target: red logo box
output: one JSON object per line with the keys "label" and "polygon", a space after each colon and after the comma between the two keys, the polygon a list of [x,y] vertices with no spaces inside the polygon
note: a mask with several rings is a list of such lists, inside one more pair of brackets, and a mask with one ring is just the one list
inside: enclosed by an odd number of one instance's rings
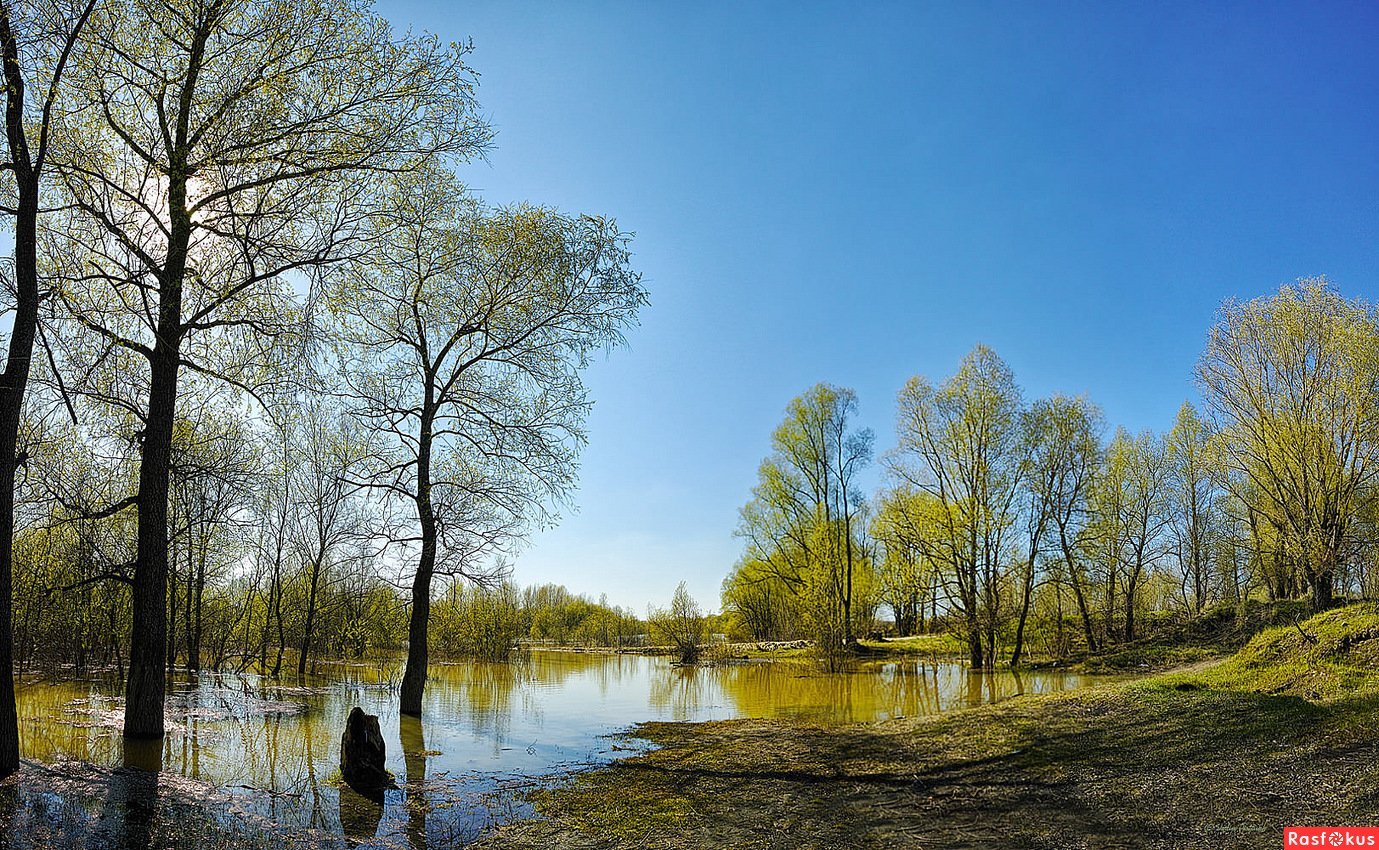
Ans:
{"label": "red logo box", "polygon": [[1379,848],[1379,827],[1331,826],[1302,827],[1292,826],[1284,828],[1284,848]]}

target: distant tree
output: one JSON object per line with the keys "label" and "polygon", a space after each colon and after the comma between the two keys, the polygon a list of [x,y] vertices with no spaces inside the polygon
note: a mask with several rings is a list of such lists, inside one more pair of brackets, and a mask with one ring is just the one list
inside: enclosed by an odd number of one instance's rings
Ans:
{"label": "distant tree", "polygon": [[870,607],[857,604],[871,567],[862,538],[866,531],[865,501],[856,478],[871,460],[874,435],[869,429],[854,430],[857,401],[853,391],[820,384],[790,402],[784,420],[772,434],[773,453],[762,462],[752,501],[742,508],[738,533],[746,542],[746,561],[755,572],[769,576],[798,600],[810,622],[809,630],[827,652],[840,649],[853,641],[859,612]]}
{"label": "distant tree", "polygon": [[1331,606],[1336,578],[1350,542],[1352,524],[1379,473],[1379,325],[1371,306],[1361,301],[1345,299],[1322,279],[1314,278],[1281,288],[1276,295],[1247,302],[1226,302],[1196,371],[1228,472],[1226,484],[1265,526],[1278,534],[1283,556],[1298,566],[1311,590],[1313,608],[1320,610]]}
{"label": "distant tree", "polygon": [[1022,521],[1026,538],[1025,556],[1020,579],[1020,604],[1010,665],[1018,667],[1024,655],[1026,631],[1036,589],[1036,580],[1041,554],[1047,544],[1053,518],[1055,488],[1061,475],[1067,446],[1060,440],[1060,404],[1055,400],[1039,399],[1023,412],[1021,423],[1022,500],[1023,504]]}
{"label": "distant tree", "polygon": [[1102,469],[1092,488],[1093,536],[1097,539],[1107,577],[1106,626],[1109,633],[1114,628],[1116,599],[1120,597],[1123,610],[1122,635],[1127,641],[1135,637],[1135,616],[1141,588],[1162,555],[1162,533],[1167,521],[1168,473],[1163,442],[1149,431],[1133,437],[1123,429],[1118,430],[1104,453]]}
{"label": "distant tree", "polygon": [[655,638],[674,648],[678,659],[681,663],[689,664],[696,662],[707,636],[704,618],[699,606],[689,593],[685,583],[681,582],[676,588],[669,609],[652,610],[648,618]]}
{"label": "distant tree", "polygon": [[1181,593],[1187,608],[1200,615],[1213,596],[1213,561],[1221,526],[1218,490],[1218,465],[1207,426],[1191,403],[1186,401],[1178,413],[1174,425],[1166,440],[1171,505],[1169,533],[1181,583]]}
{"label": "distant tree", "polygon": [[1085,531],[1092,517],[1089,501],[1101,460],[1101,435],[1104,425],[1101,410],[1084,398],[1056,395],[1038,404],[1045,419],[1045,464],[1047,469],[1031,479],[1031,485],[1048,513],[1051,531],[1056,538],[1062,575],[1073,591],[1084,636],[1089,650],[1096,651],[1098,643],[1092,617],[1086,573],[1081,550]]}
{"label": "distant tree", "polygon": [[288,429],[289,460],[287,490],[293,505],[290,539],[301,582],[299,605],[294,606],[301,617],[297,665],[297,677],[305,676],[313,652],[318,648],[319,620],[327,586],[337,580],[343,563],[369,557],[368,538],[377,528],[368,503],[354,483],[367,457],[368,443],[357,422],[329,400],[303,397],[294,421],[284,424]]}
{"label": "distant tree", "polygon": [[749,558],[742,558],[724,580],[721,595],[724,612],[735,616],[737,624],[753,638],[759,640],[780,640],[798,636],[800,627],[800,603],[795,591],[774,572],[769,565]]}
{"label": "distant tree", "polygon": [[908,636],[922,629],[925,607],[930,600],[935,579],[934,569],[930,559],[933,544],[925,537],[926,527],[922,518],[926,513],[928,495],[905,486],[886,491],[880,497],[872,533],[879,547],[878,570],[879,597],[891,609],[896,631],[899,636]]}

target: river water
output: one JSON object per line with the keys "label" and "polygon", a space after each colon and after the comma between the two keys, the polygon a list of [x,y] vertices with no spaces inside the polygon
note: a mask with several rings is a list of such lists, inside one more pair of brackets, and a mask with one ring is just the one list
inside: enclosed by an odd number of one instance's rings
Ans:
{"label": "river water", "polygon": [[[1002,700],[1021,694],[1067,690],[1086,686],[1090,677],[1057,672],[974,672],[955,662],[912,659],[861,664],[845,672],[826,672],[806,662],[750,662],[704,667],[677,667],[664,657],[537,651],[521,662],[437,664],[431,668],[422,720],[400,717],[396,704],[401,661],[326,665],[305,681],[207,673],[175,679],[170,688],[167,736],[160,747],[127,752],[119,731],[122,710],[117,677],[20,683],[19,708],[23,757],[47,763],[136,764],[174,774],[229,794],[241,812],[295,830],[311,830],[384,846],[441,847],[470,840],[495,823],[529,813],[521,792],[626,754],[637,744],[614,735],[641,720],[697,721],[749,717],[797,719],[816,724],[842,724],[930,714]],[[339,738],[347,714],[355,704],[379,716],[398,790],[388,792],[382,808],[362,799],[338,781]]]}

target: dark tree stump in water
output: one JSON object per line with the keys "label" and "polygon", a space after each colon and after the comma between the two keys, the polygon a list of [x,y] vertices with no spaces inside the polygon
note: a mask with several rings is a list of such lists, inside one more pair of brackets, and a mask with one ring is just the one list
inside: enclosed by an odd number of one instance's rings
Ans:
{"label": "dark tree stump in water", "polygon": [[341,741],[340,767],[342,775],[347,784],[364,797],[381,803],[384,790],[392,785],[392,777],[385,768],[386,746],[380,730],[378,717],[364,713],[362,709],[356,706],[350,712]]}

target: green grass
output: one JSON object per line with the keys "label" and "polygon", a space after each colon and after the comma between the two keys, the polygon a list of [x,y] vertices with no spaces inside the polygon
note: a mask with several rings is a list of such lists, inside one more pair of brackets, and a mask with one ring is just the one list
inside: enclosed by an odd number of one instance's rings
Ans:
{"label": "green grass", "polygon": [[1155,672],[1227,656],[1237,651],[1264,629],[1293,623],[1308,616],[1307,603],[1294,601],[1266,602],[1251,600],[1244,606],[1225,604],[1212,607],[1199,616],[1185,615],[1166,615],[1144,624],[1146,635],[1133,641],[1114,645],[1099,654],[1086,654],[1073,660],[1073,668],[1089,673]]}
{"label": "green grass", "polygon": [[1379,603],[1358,603],[1322,613],[1297,624],[1269,628],[1259,633],[1234,656],[1200,674],[1185,673],[1165,678],[1165,682],[1177,687],[1198,687],[1300,697],[1310,701],[1334,706],[1379,699]]}
{"label": "green grass", "polygon": [[963,655],[967,650],[965,642],[952,633],[941,633],[917,635],[900,638],[888,638],[883,641],[862,640],[858,643],[863,654],[873,655],[878,654],[901,656],[932,655]]}

